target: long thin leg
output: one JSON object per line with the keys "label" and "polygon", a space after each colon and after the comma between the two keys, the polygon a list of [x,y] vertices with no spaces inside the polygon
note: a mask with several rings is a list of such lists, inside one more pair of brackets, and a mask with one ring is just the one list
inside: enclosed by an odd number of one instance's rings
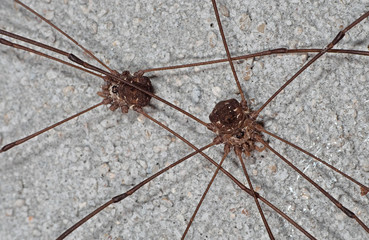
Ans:
{"label": "long thin leg", "polygon": [[6,145],[1,148],[0,153],[7,151],[12,148],[25,142],[43,133],[60,125],[83,114],[96,108],[104,104],[101,102],[76,114],[69,117],[52,125],[47,127],[28,136],[18,140]]}
{"label": "long thin leg", "polygon": [[222,158],[219,164],[210,181],[207,186],[207,187],[202,196],[188,224],[183,234],[181,240],[185,239],[186,236],[190,227],[192,224],[195,218],[197,213],[201,206],[208,192],[218,173],[222,164],[229,153],[230,151],[230,147],[229,145],[225,145],[224,149],[224,153]]}
{"label": "long thin leg", "polygon": [[323,49],[317,54],[307,63],[301,68],[284,84],[261,106],[258,110],[253,113],[253,118],[255,118],[256,119],[259,114],[276,96],[285,88],[304,71],[318,59],[328,51],[328,50],[333,48],[344,36],[346,32],[356,25],[369,16],[369,11],[368,11],[344,29],[338,33],[336,37]]}
{"label": "long thin leg", "polygon": [[304,178],[322,193],[333,203],[344,213],[349,217],[355,219],[362,227],[365,231],[369,233],[369,227],[364,224],[354,213],[344,206],[336,199],[332,196],[315,182],[310,178],[306,175],[289,161],[274,149],[266,142],[262,139],[263,138],[258,137],[258,141],[260,142],[275,154]]}
{"label": "long thin leg", "polygon": [[242,153],[241,151],[237,151],[236,154],[238,157],[241,163],[243,170],[245,176],[248,182],[249,187],[253,194],[253,196],[255,203],[256,204],[260,215],[263,221],[265,227],[268,233],[270,239],[274,239],[273,233],[272,232],[266,219],[264,214],[257,197],[256,197],[254,189],[250,178],[248,173],[244,162],[242,157]]}
{"label": "long thin leg", "polygon": [[[322,49],[295,49],[280,48],[276,49],[268,50],[250,54],[233,57],[232,56],[231,61],[244,60],[256,57],[262,57],[271,55],[282,54],[310,53],[314,53],[322,51]],[[144,73],[156,71],[160,71],[177,69],[184,68],[209,65],[214,64],[228,62],[228,59],[219,59],[217,60],[213,60],[186,64],[171,66],[154,68],[142,70]],[[331,53],[336,53],[349,54],[365,56],[369,56],[369,51],[352,50],[346,49],[330,49],[326,52]]]}
{"label": "long thin leg", "polygon": [[64,239],[66,237],[75,230],[94,216],[109,206],[114,203],[117,203],[121,201],[131,195],[149,182],[153,180],[155,178],[166,172],[170,169],[178,165],[193,156],[202,151],[203,151],[208,148],[215,145],[215,143],[211,143],[195,151],[179,160],[175,162],[151,176],[124,193],[118,195],[114,197],[110,200],[92,212],[72,226],[60,235],[57,239],[58,240]]}
{"label": "long thin leg", "polygon": [[[5,39],[1,38],[0,39],[0,44],[1,44],[18,49],[32,53],[36,54],[43,57],[47,58],[72,67],[88,73],[98,77],[103,78],[103,76],[92,71],[88,70],[84,68],[70,63],[60,59],[46,54],[30,48],[24,46],[19,44],[13,43]],[[1,33],[6,31],[1,30],[0,29],[0,35]],[[45,46],[50,47],[50,46],[45,45]],[[59,52],[61,51],[60,49]]]}
{"label": "long thin leg", "polygon": [[338,173],[354,183],[360,186],[362,196],[366,195],[369,191],[369,187],[366,186],[356,180],[350,176],[341,171],[330,164],[326,162],[312,154],[298,146],[274,134],[268,131],[263,128],[259,128],[257,129],[283,142],[304,153],[318,161],[330,168],[334,171]]}
{"label": "long thin leg", "polygon": [[215,0],[212,0],[212,3],[215,14],[217,21],[218,27],[222,38],[223,44],[224,47],[226,52],[228,61],[230,65],[234,78],[235,81],[238,88],[239,92],[241,96],[242,102],[246,103],[246,100],[239,81],[234,66],[231,56],[228,46],[223,29],[220,18],[216,2]]}
{"label": "long thin leg", "polygon": [[113,71],[105,64],[99,59],[89,50],[84,47],[80,44],[73,38],[59,28],[41,15],[31,8],[20,1],[19,0],[15,0],[15,2],[16,2],[35,15],[51,26],[59,32],[69,39],[75,44],[83,50],[89,55],[97,61],[103,66],[110,72],[112,73]]}

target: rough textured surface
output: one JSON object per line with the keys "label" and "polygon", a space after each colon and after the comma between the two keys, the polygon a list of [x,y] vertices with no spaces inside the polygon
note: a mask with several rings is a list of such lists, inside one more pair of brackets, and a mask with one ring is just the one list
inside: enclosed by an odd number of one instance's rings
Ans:
{"label": "rough textured surface", "polygon": [[[190,148],[153,123],[134,112],[124,115],[101,107],[0,155],[0,235],[2,239],[52,239],[114,195],[125,191],[160,169],[191,152]],[[30,5],[72,36],[114,69],[135,71],[142,69],[216,59],[225,55],[210,1],[177,1],[142,0],[138,1],[62,1],[26,1]],[[369,58],[337,54],[327,54],[296,80],[261,113],[266,128],[319,156],[369,186],[368,104],[369,98]],[[0,45],[0,141],[2,145],[23,137],[95,104],[101,100],[96,94],[102,83],[100,79],[43,58]],[[219,3],[226,34],[232,54],[236,55],[276,48],[324,47],[339,31],[369,9],[369,1],[277,1],[236,1],[226,0]],[[183,232],[214,170],[213,166],[200,156],[187,161],[146,186],[124,201],[108,208],[71,235],[69,239],[178,239]],[[270,152],[266,150],[246,160],[254,185],[259,192],[319,239],[366,239],[369,235],[354,222],[348,218],[323,196]],[[268,239],[252,198],[247,196],[224,175],[220,174],[201,208],[189,233],[188,239]],[[156,94],[170,101],[205,121],[216,103],[229,98],[239,98],[229,66],[225,63],[212,66],[154,73],[153,83]],[[255,109],[259,106],[313,55],[312,54],[285,56],[281,55],[236,62],[236,68],[243,88]],[[295,162],[297,166],[354,212],[369,226],[368,197],[361,197],[358,187],[290,148],[270,138],[270,143],[281,153]],[[68,51],[90,62],[95,63],[68,40],[9,0],[0,2],[0,27]],[[152,104],[146,111],[200,147],[212,141],[213,136],[206,128],[153,99]],[[342,48],[368,50],[369,20],[352,29],[337,47]],[[262,204],[274,234],[280,239],[304,239],[303,235]],[[223,166],[245,183],[239,163],[232,152]],[[223,150],[220,145],[206,152],[216,160],[220,161]]]}

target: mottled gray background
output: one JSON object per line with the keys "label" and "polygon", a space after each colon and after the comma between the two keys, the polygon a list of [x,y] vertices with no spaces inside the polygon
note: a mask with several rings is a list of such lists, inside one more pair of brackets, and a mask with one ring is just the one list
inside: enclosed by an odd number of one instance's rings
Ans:
{"label": "mottled gray background", "polygon": [[[190,148],[153,123],[134,112],[124,115],[101,107],[38,137],[1,155],[0,233],[1,239],[50,239],[56,236],[111,197],[127,190],[160,169],[191,152]],[[221,58],[225,55],[210,1],[174,1],[151,0],[129,1],[26,1],[30,5],[72,36],[115,70],[135,70]],[[296,80],[261,113],[266,128],[316,154],[362,182],[369,186],[368,139],[369,66],[367,57],[327,54]],[[5,144],[25,136],[98,103],[100,99],[96,94],[102,83],[101,79],[27,53],[1,46],[0,107],[0,144]],[[337,32],[369,9],[368,1],[253,1],[219,1],[226,34],[232,54],[236,55],[277,48],[323,47],[336,36]],[[131,197],[101,213],[70,236],[70,239],[178,239],[183,232],[214,170],[213,166],[200,156],[191,159],[144,187]],[[260,193],[298,222],[319,239],[368,239],[368,234],[270,152],[255,153],[247,162],[255,186]],[[189,232],[188,239],[268,239],[253,201],[223,175],[219,174]],[[153,79],[156,94],[170,101],[205,121],[217,101],[232,98],[240,99],[228,64],[152,73],[158,76]],[[280,55],[237,62],[236,67],[243,89],[255,109],[259,106],[313,55],[312,54],[284,56]],[[369,224],[368,197],[361,197],[358,187],[305,156],[270,138],[271,145],[284,155],[295,162],[297,166]],[[0,2],[0,27],[65,50],[93,63],[83,52],[54,30],[9,0]],[[204,127],[154,99],[146,111],[200,147],[212,141],[214,135]],[[368,50],[369,20],[365,21],[347,34],[338,47],[343,48]],[[262,204],[274,234],[279,239],[305,239],[299,232]],[[223,166],[245,183],[239,163],[232,152]],[[221,158],[223,147],[217,146],[207,153],[217,161]]]}

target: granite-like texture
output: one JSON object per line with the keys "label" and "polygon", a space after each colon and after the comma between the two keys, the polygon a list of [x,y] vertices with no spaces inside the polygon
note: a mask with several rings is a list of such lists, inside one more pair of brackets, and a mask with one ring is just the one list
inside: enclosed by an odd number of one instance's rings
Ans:
{"label": "granite-like texture", "polygon": [[[124,115],[101,107],[5,153],[0,154],[0,233],[1,239],[53,239],[74,223],[114,196],[127,190],[160,169],[192,152],[190,148],[147,119],[134,112]],[[137,1],[27,1],[31,6],[73,37],[115,70],[136,70],[223,58],[225,53],[210,1],[185,1],[141,0]],[[369,57],[336,54],[326,54],[289,86],[261,114],[267,129],[321,157],[363,183],[369,186],[369,124],[369,63]],[[25,136],[98,103],[100,99],[96,94],[102,83],[101,79],[49,60],[4,46],[0,46],[0,144],[5,144]],[[276,48],[321,48],[330,42],[338,32],[369,9],[369,1],[313,1],[226,1],[219,3],[229,47],[233,56]],[[183,232],[215,168],[201,156],[187,161],[138,191],[129,198],[107,209],[72,234],[69,239],[179,239]],[[264,151],[246,160],[254,185],[260,193],[285,212],[318,239],[365,239],[369,236],[357,223],[349,219],[321,194],[269,151]],[[223,174],[219,174],[197,216],[186,239],[268,239],[252,198],[246,195]],[[155,93],[207,122],[209,113],[218,101],[233,98],[240,99],[228,64],[219,64],[208,67],[197,67],[184,70],[152,73]],[[271,56],[235,63],[242,87],[254,108],[260,107],[277,89],[305,63],[312,58],[313,54]],[[273,139],[266,137],[273,146],[369,225],[368,197],[361,197],[357,186],[310,159]],[[0,28],[46,43],[73,53],[91,63],[96,63],[68,40],[9,0],[0,2]],[[212,142],[214,135],[204,127],[154,99],[151,106],[144,110],[200,147]],[[350,31],[337,48],[368,50],[369,20],[365,21]],[[297,230],[262,204],[269,223],[277,239],[306,239]],[[232,152],[223,166],[245,183],[240,164]],[[221,145],[206,153],[219,162],[224,151]]]}

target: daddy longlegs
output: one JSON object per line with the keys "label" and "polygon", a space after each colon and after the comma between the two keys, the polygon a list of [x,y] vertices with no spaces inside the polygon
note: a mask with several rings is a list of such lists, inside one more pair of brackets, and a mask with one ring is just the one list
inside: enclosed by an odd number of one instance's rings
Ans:
{"label": "daddy longlegs", "polygon": [[[123,115],[100,108],[41,136],[2,155],[2,209],[3,233],[9,238],[53,238],[111,197],[126,190],[159,169],[193,151],[169,134],[135,112]],[[54,3],[30,3],[33,8],[53,17],[52,21],[106,61],[118,68],[138,70],[146,66],[162,66],[225,57],[224,51],[210,2],[199,5],[195,2],[188,5],[155,2],[117,6],[77,5]],[[367,146],[366,79],[365,57],[329,54],[319,60],[262,113],[266,128],[322,157],[362,182],[368,184]],[[2,145],[57,121],[97,102],[96,92],[101,81],[67,67],[12,49],[2,47],[3,62],[1,114]],[[172,170],[120,204],[110,207],[72,234],[70,238],[143,238],[147,237],[164,238],[180,237],[195,207],[215,168],[199,156]],[[280,47],[324,47],[344,27],[359,17],[366,5],[352,6],[346,4],[327,7],[313,5],[314,10],[309,11],[309,6],[298,6],[290,13],[282,4],[279,8],[268,2],[256,5],[224,1],[220,7],[223,14],[222,19],[230,48],[235,53],[253,52]],[[245,160],[253,171],[254,184],[258,191],[318,238],[365,238],[367,232],[348,219],[319,193],[278,160],[270,151],[265,151]],[[220,173],[190,230],[189,237],[194,239],[215,238],[268,238],[252,199]],[[234,86],[228,64],[169,72],[155,72],[154,85],[157,93],[207,122],[209,114],[217,102],[234,97],[239,99],[236,88],[224,89],[226,85]],[[250,80],[241,82],[254,107],[260,105],[313,55],[281,55],[240,62],[235,65],[242,77]],[[357,186],[336,175],[313,161],[270,138],[270,142],[280,152],[296,162],[320,184],[363,219],[368,219],[367,197],[361,197]],[[13,10],[13,2],[3,3],[1,27],[39,41],[49,40],[61,49],[70,43],[25,11]],[[154,108],[146,110],[197,145],[202,146],[214,138],[213,134],[190,120],[153,101]],[[368,50],[366,20],[351,30],[339,44],[340,48]],[[303,238],[299,232],[267,209],[266,214],[273,231],[278,238]],[[247,185],[236,157],[231,153],[231,160],[224,167]],[[217,147],[207,153],[218,162],[223,152],[223,147]],[[73,45],[71,52],[84,56]],[[140,31],[153,34],[148,37],[138,35]],[[174,39],[161,41],[160,34]],[[329,11],[323,16],[317,12],[322,10]]]}

